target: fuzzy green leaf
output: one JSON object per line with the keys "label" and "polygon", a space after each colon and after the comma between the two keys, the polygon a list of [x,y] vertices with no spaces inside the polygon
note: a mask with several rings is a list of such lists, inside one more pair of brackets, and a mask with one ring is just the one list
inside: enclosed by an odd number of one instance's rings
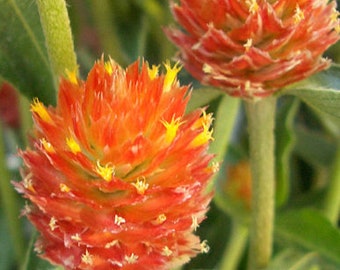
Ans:
{"label": "fuzzy green leaf", "polygon": [[287,94],[297,96],[307,104],[312,107],[316,109],[327,113],[335,117],[340,118],[340,109],[339,111],[340,103],[340,65],[332,65],[330,68],[311,77],[301,82],[292,85],[283,90],[281,94]]}
{"label": "fuzzy green leaf", "polygon": [[306,253],[300,250],[296,249],[287,249],[278,254],[272,261],[266,270],[322,270],[320,269],[327,270],[334,270],[338,269],[337,266],[321,258],[316,252],[312,252]]}
{"label": "fuzzy green leaf", "polygon": [[340,231],[335,228],[322,214],[315,210],[307,209],[303,209],[301,210],[294,210],[284,214],[278,215],[276,225],[276,233],[277,239],[289,246],[299,246],[310,252],[316,252],[327,259],[335,263],[340,267]]}
{"label": "fuzzy green leaf", "polygon": [[276,157],[277,155],[276,164],[276,200],[278,207],[285,203],[287,199],[289,194],[290,183],[290,176],[289,172],[291,155],[295,141],[295,137],[293,131],[293,125],[295,117],[298,107],[299,103],[297,99],[284,99],[279,102],[277,113],[275,134],[276,136]]}
{"label": "fuzzy green leaf", "polygon": [[34,1],[26,0],[0,0],[0,58],[0,77],[10,82],[30,99],[37,97],[47,104],[53,104],[55,101],[55,88],[46,49],[44,43],[44,39],[39,19],[38,11]]}

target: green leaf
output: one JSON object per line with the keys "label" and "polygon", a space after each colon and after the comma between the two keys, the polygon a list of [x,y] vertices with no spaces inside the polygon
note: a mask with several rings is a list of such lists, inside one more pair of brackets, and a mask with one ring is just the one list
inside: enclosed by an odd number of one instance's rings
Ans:
{"label": "green leaf", "polygon": [[216,89],[212,88],[200,88],[192,91],[192,95],[187,107],[187,111],[190,112],[200,107],[206,106],[214,100],[222,96],[223,94],[222,92]]}
{"label": "green leaf", "polygon": [[297,96],[307,104],[312,107],[321,111],[325,112],[338,118],[340,118],[340,112],[339,108],[340,104],[340,65],[332,65],[330,68],[322,72],[318,73],[303,81],[292,85],[283,90],[281,94],[287,94]]}
{"label": "green leaf", "polygon": [[267,270],[334,270],[338,269],[336,265],[332,264],[321,258],[316,252],[312,252],[306,253],[300,250],[296,249],[286,249],[277,255],[266,269]]}
{"label": "green leaf", "polygon": [[24,264],[21,268],[20,270],[33,270],[31,269],[40,270],[61,270],[64,268],[57,267],[52,265],[47,261],[40,258],[34,250],[34,244],[36,240],[37,236],[37,232],[35,232],[32,236],[29,247],[27,251],[27,252]]}
{"label": "green leaf", "polygon": [[340,231],[335,228],[322,214],[315,210],[309,209],[304,209],[300,210],[293,210],[277,216],[275,231],[277,239],[289,246],[299,246],[310,252],[316,252],[327,259],[337,264],[340,270]]}
{"label": "green leaf", "polygon": [[300,155],[304,160],[316,167],[321,166],[329,166],[332,162],[336,151],[336,147],[334,146],[334,142],[328,137],[323,135],[323,133],[300,126],[297,126],[295,130],[296,134],[296,145],[295,149],[296,153]]}
{"label": "green leaf", "polygon": [[214,140],[210,145],[210,152],[215,154],[218,162],[222,161],[226,154],[227,148],[231,139],[240,105],[240,98],[233,98],[227,95],[223,95],[218,105],[218,107],[214,116],[215,120],[214,121],[214,127],[213,125],[214,130],[213,134]]}
{"label": "green leaf", "polygon": [[0,37],[0,76],[11,83],[29,98],[37,97],[46,104],[51,104],[55,103],[55,98],[56,94],[52,75],[46,49],[44,45],[44,40],[41,26],[40,24],[38,11],[34,1],[28,0],[0,0]]}
{"label": "green leaf", "polygon": [[295,144],[295,137],[293,131],[293,126],[295,117],[298,107],[299,103],[297,99],[285,99],[280,101],[278,107],[276,121],[275,135],[276,137],[276,169],[276,202],[278,206],[280,206],[285,203],[288,198],[290,185],[290,168],[290,159],[294,144]]}

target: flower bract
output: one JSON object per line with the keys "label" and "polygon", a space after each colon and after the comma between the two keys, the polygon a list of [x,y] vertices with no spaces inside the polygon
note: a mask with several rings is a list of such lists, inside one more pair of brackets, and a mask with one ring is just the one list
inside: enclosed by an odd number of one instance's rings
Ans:
{"label": "flower bract", "polygon": [[15,184],[16,188],[28,201],[23,212],[41,233],[35,246],[40,255],[53,263],[69,269],[169,269],[182,265],[199,253],[208,251],[207,243],[193,233],[204,218],[212,195],[207,189],[208,182],[213,173],[212,155],[207,152],[210,140],[212,116],[201,109],[186,114],[186,106],[190,97],[189,86],[181,86],[176,77],[180,67],[165,63],[166,72],[159,74],[158,67],[150,67],[145,61],[137,61],[124,69],[113,61],[97,61],[85,81],[72,76],[61,79],[57,105],[47,107],[35,98],[31,106],[34,122],[31,147],[19,152],[24,164],[22,171],[23,180]]}
{"label": "flower bract", "polygon": [[262,0],[180,0],[178,4],[172,3],[172,10],[175,18],[183,29],[167,28],[166,32],[171,41],[180,48],[180,57],[186,69],[203,84],[216,86],[231,95],[250,99],[265,97],[277,91],[284,86],[303,79],[315,73],[328,67],[330,62],[322,57],[323,52],[338,40],[340,27],[336,7],[336,1],[302,0],[295,1],[287,0],[268,1]]}

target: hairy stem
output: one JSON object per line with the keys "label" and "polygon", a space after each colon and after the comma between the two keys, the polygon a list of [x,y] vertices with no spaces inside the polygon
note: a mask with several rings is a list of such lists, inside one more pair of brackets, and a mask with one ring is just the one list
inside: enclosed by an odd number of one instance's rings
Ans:
{"label": "hairy stem", "polygon": [[250,245],[248,267],[249,270],[256,270],[265,268],[269,263],[272,251],[272,246],[274,215],[274,192],[275,188],[274,157],[274,127],[276,100],[275,97],[269,97],[256,101],[246,101],[246,110],[248,122],[250,150],[251,167],[252,171],[252,210],[250,228]]}
{"label": "hairy stem", "polygon": [[38,9],[39,9],[40,18],[44,33],[49,57],[54,75],[58,77],[65,74],[66,70],[77,73],[78,69],[71,28],[67,10],[65,0],[37,0]]}

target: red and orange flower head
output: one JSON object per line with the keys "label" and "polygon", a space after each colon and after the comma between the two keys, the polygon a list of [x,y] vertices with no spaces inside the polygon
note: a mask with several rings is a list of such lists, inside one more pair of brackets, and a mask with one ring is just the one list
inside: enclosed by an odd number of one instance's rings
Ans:
{"label": "red and orange flower head", "polygon": [[194,232],[204,218],[212,194],[206,191],[208,181],[213,173],[212,155],[207,153],[209,142],[212,138],[210,126],[212,117],[201,109],[185,114],[186,106],[190,96],[189,87],[180,85],[176,78],[179,68],[177,64],[172,68],[167,61],[165,74],[158,74],[158,66],[149,67],[147,63],[137,61],[124,70],[111,60],[107,62],[101,60],[94,65],[86,81],[81,81],[72,74],[66,79],[61,80],[57,107],[47,107],[35,98],[31,108],[34,120],[34,140],[32,148],[19,152],[24,162],[23,181],[14,185],[29,201],[24,212],[42,235],[36,244],[36,249],[42,252],[41,256],[68,269],[166,269],[183,264],[196,254],[209,250],[205,241],[201,242]]}
{"label": "red and orange flower head", "polygon": [[247,98],[266,97],[282,87],[305,78],[329,66],[329,61],[321,57],[324,51],[338,40],[340,29],[336,7],[336,1],[304,0],[279,0],[275,1],[255,0],[180,0],[179,4],[172,3],[172,10],[175,18],[183,28],[183,30],[168,28],[166,32],[171,41],[179,47],[181,59],[186,69],[196,78],[204,84],[220,87],[230,95]]}

